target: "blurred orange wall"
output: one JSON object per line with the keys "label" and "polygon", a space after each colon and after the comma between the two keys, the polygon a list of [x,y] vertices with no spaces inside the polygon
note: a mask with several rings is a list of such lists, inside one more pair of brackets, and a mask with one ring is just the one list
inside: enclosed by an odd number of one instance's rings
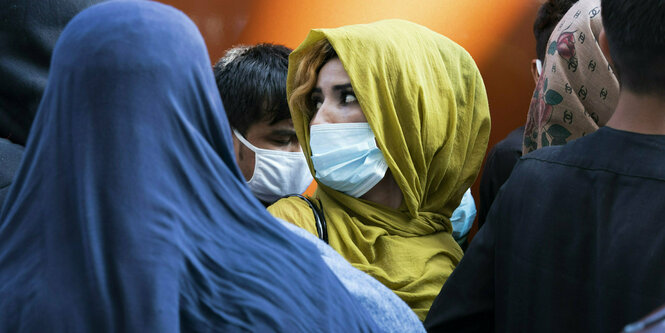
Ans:
{"label": "blurred orange wall", "polygon": [[[162,0],[186,12],[198,25],[207,43],[212,63],[222,56],[225,50],[235,44],[253,44],[261,42],[279,43],[294,48],[305,38],[310,29],[333,27],[350,24],[366,23],[389,18],[401,18],[421,24],[449,37],[467,49],[477,62],[484,79],[489,99],[492,118],[492,131],[488,149],[515,128],[524,124],[534,84],[529,71],[530,60],[535,57],[535,44],[532,27],[536,12],[542,1],[536,0],[425,0],[414,1],[392,0],[342,0],[330,1],[280,0]],[[477,199],[478,180],[471,190]]]}

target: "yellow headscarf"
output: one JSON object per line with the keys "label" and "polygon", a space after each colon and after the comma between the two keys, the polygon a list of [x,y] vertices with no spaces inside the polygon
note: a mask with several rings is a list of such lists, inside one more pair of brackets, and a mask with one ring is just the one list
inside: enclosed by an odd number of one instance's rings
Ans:
{"label": "yellow headscarf", "polygon": [[[294,88],[294,77],[301,59],[318,40],[327,39],[335,50],[348,74],[354,91],[392,174],[403,195],[402,207],[395,209],[349,196],[320,184],[314,196],[322,205],[328,225],[329,244],[357,268],[373,276],[400,296],[423,320],[445,281],[464,254],[451,236],[450,215],[459,204],[463,194],[475,179],[484,156],[490,129],[488,102],[482,78],[472,58],[464,49],[447,38],[422,26],[402,20],[387,20],[369,24],[346,26],[341,28],[312,30],[304,42],[290,55],[287,88],[289,98]],[[300,198],[287,198],[279,201],[269,208],[269,212],[316,234],[312,211]],[[309,112],[290,105],[294,126],[313,175],[309,140]]]}

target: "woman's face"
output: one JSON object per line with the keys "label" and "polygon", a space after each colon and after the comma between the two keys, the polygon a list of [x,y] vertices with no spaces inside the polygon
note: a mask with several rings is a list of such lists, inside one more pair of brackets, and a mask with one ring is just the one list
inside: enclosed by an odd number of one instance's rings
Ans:
{"label": "woman's face", "polygon": [[312,103],[315,107],[315,112],[309,126],[314,125],[336,123],[349,123],[368,122],[361,109],[356,97],[348,75],[341,62],[337,57],[327,62],[321,69],[318,76],[316,87],[312,90],[311,97]]}

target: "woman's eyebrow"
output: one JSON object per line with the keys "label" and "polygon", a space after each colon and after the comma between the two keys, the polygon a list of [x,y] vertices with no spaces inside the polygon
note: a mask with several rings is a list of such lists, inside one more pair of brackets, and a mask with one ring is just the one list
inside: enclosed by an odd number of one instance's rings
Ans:
{"label": "woman's eyebrow", "polygon": [[[352,87],[351,83],[347,83],[345,84],[335,85],[331,88],[335,91],[339,91],[348,89],[352,89]],[[322,89],[317,87],[313,89],[312,88],[311,94],[322,94]]]}
{"label": "woman's eyebrow", "polygon": [[351,83],[345,83],[347,84],[335,85],[333,86],[333,90],[339,91],[340,90],[352,89],[352,87]]}

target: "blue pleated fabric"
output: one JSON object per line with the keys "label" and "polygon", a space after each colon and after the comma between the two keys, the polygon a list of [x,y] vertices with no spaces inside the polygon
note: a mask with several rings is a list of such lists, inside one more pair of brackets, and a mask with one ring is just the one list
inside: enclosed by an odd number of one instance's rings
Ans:
{"label": "blue pleated fabric", "polygon": [[252,195],[233,159],[231,135],[212,73],[204,41],[194,24],[182,13],[166,5],[148,1],[112,1],[93,6],[76,16],[64,30],[55,48],[47,87],[31,131],[23,159],[0,216],[0,332],[98,332],[251,331],[316,332],[377,331],[375,324],[322,261],[315,247],[278,224]]}

